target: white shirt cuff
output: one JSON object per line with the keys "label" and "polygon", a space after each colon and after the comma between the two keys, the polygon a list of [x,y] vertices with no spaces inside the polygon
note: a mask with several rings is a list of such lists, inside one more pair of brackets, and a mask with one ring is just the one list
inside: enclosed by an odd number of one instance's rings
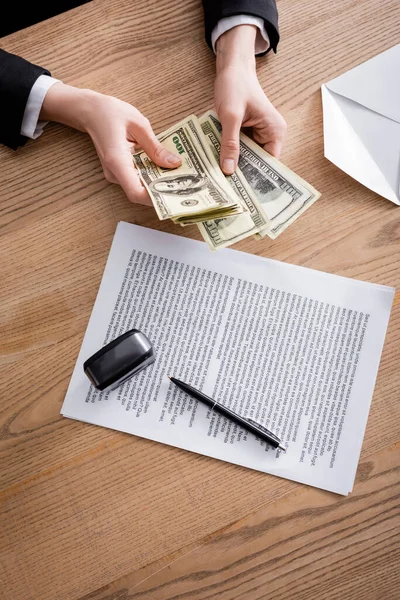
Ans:
{"label": "white shirt cuff", "polygon": [[216,51],[216,42],[221,35],[236,26],[249,24],[250,25],[255,25],[258,29],[255,44],[255,54],[259,54],[267,51],[270,45],[269,37],[267,33],[263,19],[249,15],[238,15],[220,19],[216,26],[214,28],[211,37],[212,47],[215,53]]}
{"label": "white shirt cuff", "polygon": [[35,82],[31,89],[25,109],[20,132],[24,136],[33,139],[38,138],[43,132],[44,127],[49,123],[44,121],[39,121],[39,117],[43,102],[46,95],[51,86],[60,81],[59,80],[46,75],[41,75]]}

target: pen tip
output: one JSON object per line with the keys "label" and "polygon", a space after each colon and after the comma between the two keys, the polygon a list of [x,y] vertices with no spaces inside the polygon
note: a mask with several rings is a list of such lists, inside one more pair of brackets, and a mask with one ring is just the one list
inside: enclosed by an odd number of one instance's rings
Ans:
{"label": "pen tip", "polygon": [[287,448],[286,446],[280,443],[278,446],[278,449],[284,452],[286,452]]}
{"label": "pen tip", "polygon": [[170,379],[171,379],[171,376],[169,375],[166,376]]}

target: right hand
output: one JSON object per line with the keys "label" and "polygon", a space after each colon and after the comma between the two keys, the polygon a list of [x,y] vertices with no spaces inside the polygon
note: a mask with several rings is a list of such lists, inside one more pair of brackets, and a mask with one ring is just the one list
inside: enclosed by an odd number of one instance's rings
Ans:
{"label": "right hand", "polygon": [[220,159],[221,168],[225,174],[231,174],[236,168],[239,160],[240,140],[240,131],[242,127],[251,128],[253,140],[275,157],[279,158],[286,130],[286,124],[283,118],[266,96],[258,80],[254,55],[255,49],[256,27],[252,25],[239,25],[224,33],[217,41],[217,71],[214,89],[214,97],[215,107],[222,126],[222,137]]}
{"label": "right hand", "polygon": [[157,139],[149,122],[135,107],[119,99],[88,90],[80,89],[57,82],[47,92],[40,115],[40,120],[59,122],[89,134],[93,142],[102,165],[105,178],[109,181],[120,185],[131,202],[152,205],[149,195],[141,180],[132,158],[132,153],[139,145],[157,165],[166,168],[177,168],[181,163],[181,159],[165,149]]}

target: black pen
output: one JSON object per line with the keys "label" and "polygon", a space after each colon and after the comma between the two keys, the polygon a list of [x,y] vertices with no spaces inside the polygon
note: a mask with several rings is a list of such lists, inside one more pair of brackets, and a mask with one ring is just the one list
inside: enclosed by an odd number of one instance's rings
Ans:
{"label": "black pen", "polygon": [[282,451],[286,452],[286,448],[278,437],[267,429],[262,426],[251,419],[242,417],[233,411],[204,394],[190,385],[170,376],[167,377],[178,387],[196,399],[204,403],[223,416],[235,422],[261,439],[273,447]]}

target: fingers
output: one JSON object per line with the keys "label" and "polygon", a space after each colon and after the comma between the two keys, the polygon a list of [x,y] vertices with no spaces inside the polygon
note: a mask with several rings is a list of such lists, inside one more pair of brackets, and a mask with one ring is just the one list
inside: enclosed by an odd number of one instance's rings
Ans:
{"label": "fingers", "polygon": [[166,168],[178,167],[182,160],[162,147],[155,135],[148,120],[133,106],[116,98],[96,93],[90,96],[91,104],[90,118],[85,125],[85,129],[91,137],[103,167],[104,174],[107,180],[120,185],[130,201],[150,205],[152,204],[147,191],[140,179],[139,174],[135,167],[131,152],[137,142],[158,166]]}
{"label": "fingers", "polygon": [[276,139],[269,142],[263,145],[263,149],[276,158],[279,159],[282,150],[283,142],[283,138],[281,139]]}
{"label": "fingers", "polygon": [[254,128],[253,132],[254,138],[263,148],[265,150],[278,159],[281,153],[284,139],[286,134],[287,126],[285,121],[278,111],[274,108],[273,110],[262,123],[262,125],[257,124]]}
{"label": "fingers", "polygon": [[182,162],[180,158],[163,147],[155,135],[149,122],[145,117],[141,116],[139,120],[132,124],[132,132],[134,135],[136,140],[149,157],[158,165],[165,168],[177,168]]}
{"label": "fingers", "polygon": [[103,161],[103,168],[106,179],[111,182],[119,184],[123,189],[130,202],[143,204],[152,206],[152,202],[146,189],[140,179],[139,174],[133,162],[132,156],[128,150],[123,150],[114,154]]}
{"label": "fingers", "polygon": [[239,138],[242,119],[239,115],[233,112],[230,112],[223,115],[220,115],[222,128],[222,137],[220,159],[221,170],[227,175],[232,174],[236,168],[238,163],[240,147],[239,142]]}

